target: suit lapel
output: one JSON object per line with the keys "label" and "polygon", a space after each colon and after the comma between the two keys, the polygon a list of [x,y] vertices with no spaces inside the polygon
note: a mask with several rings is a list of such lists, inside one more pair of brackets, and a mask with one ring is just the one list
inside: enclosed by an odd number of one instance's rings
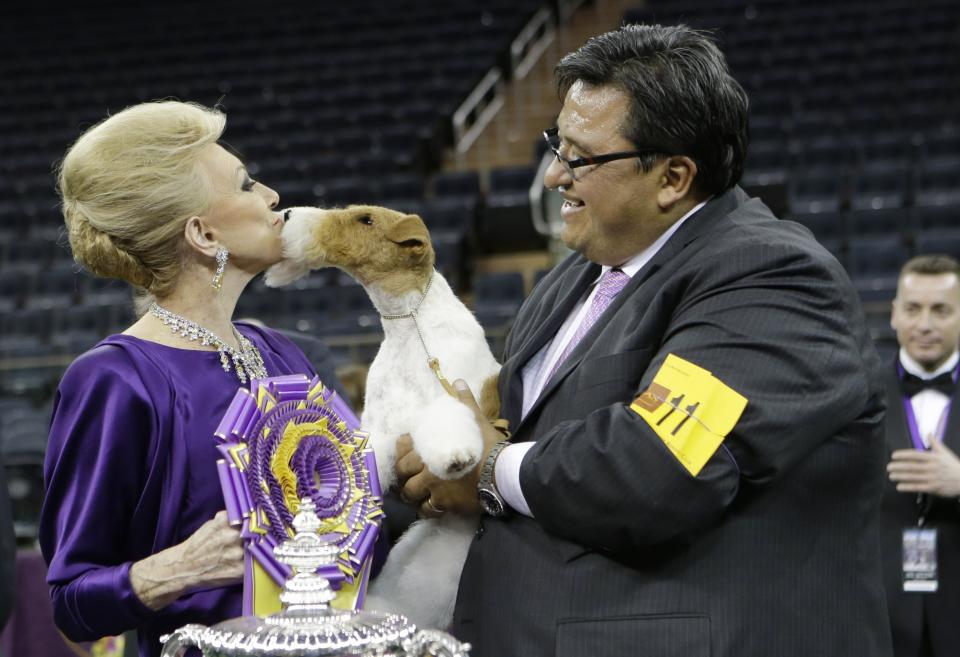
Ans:
{"label": "suit lapel", "polygon": [[534,315],[529,322],[532,330],[519,337],[520,343],[515,352],[503,366],[507,390],[507,394],[501,396],[505,403],[505,407],[501,414],[506,418],[518,421],[521,413],[523,396],[522,377],[522,370],[532,357],[550,340],[554,337],[578,301],[599,274],[600,266],[585,260],[572,266],[555,285],[553,289],[559,291],[554,295],[549,291],[540,299]]}

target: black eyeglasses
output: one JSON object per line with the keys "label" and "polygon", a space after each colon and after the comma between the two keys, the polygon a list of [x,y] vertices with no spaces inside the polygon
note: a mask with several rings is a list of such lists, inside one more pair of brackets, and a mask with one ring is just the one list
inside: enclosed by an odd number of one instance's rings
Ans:
{"label": "black eyeglasses", "polygon": [[649,149],[618,152],[588,157],[584,157],[571,160],[563,157],[559,152],[560,142],[558,128],[554,127],[544,131],[543,136],[547,144],[571,178],[577,180],[575,169],[590,165],[598,165],[617,160],[639,157],[646,155],[663,153],[660,149]]}

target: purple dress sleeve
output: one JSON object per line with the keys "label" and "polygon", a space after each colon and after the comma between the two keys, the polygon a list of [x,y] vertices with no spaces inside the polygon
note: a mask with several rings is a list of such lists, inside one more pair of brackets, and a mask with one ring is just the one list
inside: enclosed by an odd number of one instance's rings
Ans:
{"label": "purple dress sleeve", "polygon": [[66,372],[55,399],[45,469],[46,492],[42,517],[42,549],[48,557],[51,592],[56,624],[72,640],[88,640],[120,633],[143,622],[153,613],[134,595],[128,578],[132,558],[147,556],[131,554],[125,539],[131,534],[130,521],[148,475],[146,464],[156,446],[158,423],[155,406],[137,372],[122,350],[102,345],[78,359]]}

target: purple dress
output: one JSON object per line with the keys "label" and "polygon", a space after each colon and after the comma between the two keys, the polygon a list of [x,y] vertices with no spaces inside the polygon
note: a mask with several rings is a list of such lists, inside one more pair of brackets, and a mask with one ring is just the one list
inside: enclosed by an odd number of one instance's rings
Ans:
{"label": "purple dress", "polygon": [[[45,465],[45,497],[40,524],[40,547],[49,566],[48,576],[56,624],[72,640],[91,640],[137,628],[141,656],[160,655],[160,636],[188,623],[212,624],[241,614],[241,585],[192,590],[158,612],[150,610],[134,595],[129,578],[130,564],[183,541],[225,506],[217,474],[214,431],[240,385],[234,370],[224,373],[217,353],[175,348],[125,335],[111,336],[77,359],[64,374],[56,395]],[[259,348],[269,376],[299,373],[314,376],[314,369],[294,343],[275,331],[237,322],[237,329]]]}

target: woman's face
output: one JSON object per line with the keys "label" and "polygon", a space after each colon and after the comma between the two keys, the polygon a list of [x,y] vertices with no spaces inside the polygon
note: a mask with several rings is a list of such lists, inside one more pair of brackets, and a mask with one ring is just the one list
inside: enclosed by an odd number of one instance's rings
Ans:
{"label": "woman's face", "polygon": [[252,274],[259,273],[282,258],[282,249],[280,236],[283,223],[281,215],[273,211],[279,201],[279,195],[272,189],[251,179],[243,163],[220,145],[212,144],[201,155],[200,161],[209,178],[212,190],[212,200],[203,218],[215,239],[230,252],[230,264]]}

